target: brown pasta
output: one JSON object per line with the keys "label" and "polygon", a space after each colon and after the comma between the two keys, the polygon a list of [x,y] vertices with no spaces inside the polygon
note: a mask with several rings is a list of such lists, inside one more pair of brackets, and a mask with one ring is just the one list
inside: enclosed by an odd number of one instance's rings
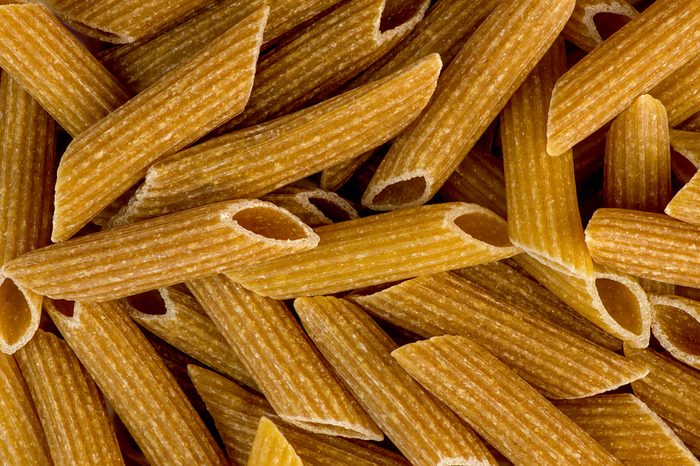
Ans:
{"label": "brown pasta", "polygon": [[336,193],[316,188],[291,185],[280,189],[261,198],[287,210],[298,217],[306,224],[313,227],[358,218],[358,214],[355,208],[347,201]]}
{"label": "brown pasta", "polygon": [[700,111],[686,121],[682,126],[682,129],[689,131],[693,131],[697,132],[700,131]]}
{"label": "brown pasta", "polygon": [[670,130],[670,142],[673,149],[682,155],[692,163],[696,167],[700,167],[700,132],[676,130]]}
{"label": "brown pasta", "polygon": [[669,123],[672,127],[676,127],[680,125],[695,114],[700,111],[700,88],[697,84],[698,79],[700,79],[700,55],[693,58],[650,91],[651,95],[660,100],[667,110]]}
{"label": "brown pasta", "polygon": [[302,466],[304,465],[292,446],[272,421],[265,417],[261,417],[258,426],[251,451],[248,459],[247,466]]}
{"label": "brown pasta", "polygon": [[677,219],[697,225],[700,225],[700,210],[699,206],[700,196],[700,176],[696,173],[688,182],[671,200],[665,209],[665,213]]}
{"label": "brown pasta", "polygon": [[272,42],[273,43],[285,33],[291,31],[298,26],[303,26],[308,21],[328,10],[341,2],[338,0],[273,0],[270,5],[270,17],[265,32],[264,42],[268,45]]}
{"label": "brown pasta", "polygon": [[577,0],[572,14],[563,31],[563,35],[572,42],[582,49],[589,52],[595,48],[621,27],[632,19],[638,16],[638,11],[625,0]]}
{"label": "brown pasta", "polygon": [[663,348],[677,359],[700,370],[700,302],[679,296],[663,296],[657,295],[651,297],[652,307],[652,329],[655,336]]}

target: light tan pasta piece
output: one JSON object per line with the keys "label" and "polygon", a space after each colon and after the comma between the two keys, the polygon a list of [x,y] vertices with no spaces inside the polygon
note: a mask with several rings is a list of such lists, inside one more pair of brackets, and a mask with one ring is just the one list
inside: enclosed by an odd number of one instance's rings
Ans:
{"label": "light tan pasta piece", "polygon": [[[674,218],[700,226],[700,174],[696,173],[671,200],[665,209],[665,213]],[[700,286],[700,285],[689,285],[692,286]]]}
{"label": "light tan pasta piece", "polygon": [[265,417],[261,417],[250,454],[248,459],[247,466],[302,466],[304,465],[292,446],[272,421]]}
{"label": "light tan pasta piece", "polygon": [[435,194],[459,164],[559,34],[574,7],[574,0],[506,0],[501,2],[476,31],[454,59],[441,78],[434,97],[424,112],[409,129],[396,139],[374,176],[363,196],[363,204],[375,210],[388,210],[423,204]]}
{"label": "light tan pasta piece", "polygon": [[195,359],[251,388],[258,390],[257,385],[240,360],[213,323],[208,317],[195,298],[173,287],[167,287],[126,298],[128,311],[133,320],[152,333]]}
{"label": "light tan pasta piece", "polygon": [[700,370],[700,302],[679,296],[667,296],[655,295],[650,298],[652,305],[652,331],[662,347],[677,359],[695,368]]}
{"label": "light tan pasta piece", "polygon": [[306,331],[336,372],[389,438],[413,465],[464,464],[484,465],[497,463],[475,434],[450,411],[415,382],[392,358],[390,354],[397,346],[368,315],[353,303],[333,297],[296,298],[294,306]]}
{"label": "light tan pasta piece", "polygon": [[474,340],[500,359],[521,377],[551,398],[567,399],[584,397],[611,390],[644,376],[646,372],[643,366],[632,363],[610,351],[513,305],[498,295],[453,274],[448,273],[419,277],[369,295],[350,295],[349,299],[356,302],[378,317],[424,337],[452,334],[464,336]]}
{"label": "light tan pasta piece", "polygon": [[621,464],[588,435],[557,409],[545,398],[491,354],[473,341],[459,336],[442,336],[404,346],[393,351],[392,355],[402,367],[423,386],[445,403],[467,422],[486,440],[516,465],[579,465],[583,459],[591,464]]}
{"label": "light tan pasta piece", "polygon": [[145,175],[149,165],[183,148],[242,110],[247,103],[255,72],[256,62],[269,9],[265,7],[257,10],[214,41],[185,63],[166,74],[154,84],[71,142],[60,162],[57,177],[52,238],[55,242],[68,239],[102,210]]}
{"label": "light tan pasta piece", "polygon": [[119,298],[215,273],[300,250],[317,246],[318,238],[309,227],[284,210],[266,202],[239,200],[209,205],[138,223],[110,229],[32,251],[6,264],[2,272],[20,286],[53,298],[101,301]]}
{"label": "light tan pasta piece", "polygon": [[682,155],[692,163],[696,168],[700,168],[700,131],[700,128],[696,131],[670,130],[670,142],[673,149]]}
{"label": "light tan pasta piece", "polygon": [[222,275],[213,276],[187,282],[188,287],[241,360],[279,416],[288,422],[313,432],[355,438],[377,440],[383,439],[383,434],[348,391],[344,388],[306,336],[284,303],[260,296],[232,282]]}
{"label": "light tan pasta piece", "polygon": [[627,0],[576,0],[576,6],[563,31],[565,37],[582,49],[589,52],[596,47],[625,24],[640,14]]}
{"label": "light tan pasta piece", "polygon": [[621,342],[596,326],[555,296],[552,292],[525,274],[511,259],[455,270],[455,274],[477,286],[484,288],[496,298],[505,301],[536,318],[545,320],[566,329],[610,350],[616,351],[622,348]]}
{"label": "light tan pasta piece", "polygon": [[315,188],[296,186],[287,186],[263,197],[261,199],[272,203],[287,210],[298,217],[306,224],[313,227],[358,218],[358,214],[355,208],[347,201],[336,193]]}
{"label": "light tan pasta piece", "polygon": [[[100,55],[100,60],[104,66],[118,78],[120,82],[136,93],[143,91],[174,67],[186,61],[215,39],[259,8],[264,4],[264,0],[223,0],[202,11],[191,19],[155,37],[112,48]],[[268,20],[269,27],[272,14]]]}
{"label": "light tan pasta piece", "polygon": [[635,350],[625,347],[625,355],[632,360],[646,365],[650,372],[646,377],[632,383],[632,387],[636,396],[640,398],[647,406],[664,419],[671,428],[697,456],[700,450],[700,372],[688,366],[652,350]]}
{"label": "light tan pasta piece", "polygon": [[593,273],[593,264],[586,247],[576,193],[573,156],[571,150],[550,158],[546,153],[547,137],[547,113],[553,87],[566,68],[563,38],[559,38],[508,102],[502,114],[501,129],[508,213],[509,236],[512,242],[526,253],[558,271],[582,277],[590,277]]}
{"label": "light tan pasta piece", "polygon": [[[20,85],[5,72],[0,77],[0,266],[24,253],[49,243],[55,160],[55,125],[52,119]],[[23,287],[19,287],[0,272],[0,352],[11,354],[28,342],[38,327],[41,313],[42,297]]]}
{"label": "light tan pasta piece", "polygon": [[603,395],[577,400],[555,401],[554,405],[609,452],[624,464],[656,466],[694,466],[700,464],[684,444],[673,432],[664,421],[645,404],[633,395],[628,393]]}
{"label": "light tan pasta piece", "polygon": [[0,67],[14,77],[53,117],[70,135],[77,136],[128,100],[129,94],[122,86],[59,21],[42,5],[9,5],[0,7]]}
{"label": "light tan pasta piece", "polygon": [[280,430],[297,452],[304,463],[309,466],[334,466],[346,464],[356,466],[387,466],[408,465],[407,461],[397,454],[379,447],[372,443],[311,433],[288,424],[275,416],[272,408],[264,398],[254,394],[222,376],[200,367],[190,365],[187,370],[199,394],[204,401],[226,446],[229,458],[235,465],[245,465],[256,431],[259,418],[264,416],[274,420]]}
{"label": "light tan pasta piece", "polygon": [[639,16],[626,25],[575,65],[560,78],[553,92],[549,115],[547,152],[552,155],[561,154],[600,128],[627,107],[639,96],[648,92],[697,54],[697,44],[700,37],[700,5],[696,2],[679,2],[675,0],[661,0],[656,2]]}
{"label": "light tan pasta piece", "polygon": [[700,79],[700,53],[695,58],[691,60],[672,74],[650,91],[650,94],[662,102],[668,113],[668,119],[671,127],[676,127],[680,125],[695,114],[700,111],[700,85],[697,84]]}
{"label": "light tan pasta piece", "polygon": [[[311,25],[291,41],[281,45],[263,56],[259,61],[250,100],[243,112],[220,128],[219,132],[226,132],[236,127],[248,127],[292,112],[330,96],[346,82],[368,65],[387,52],[412,30],[422,18],[429,2],[425,0],[405,0],[401,3],[388,0],[351,0]],[[410,10],[400,17],[392,16],[392,3],[394,7],[410,6]],[[423,58],[426,54],[416,58]]]}
{"label": "light tan pasta piece", "polygon": [[[441,66],[439,56],[433,54],[389,76],[333,98],[315,106],[252,128],[231,133],[192,147],[156,164],[149,169],[145,181],[120,217],[122,223],[151,217],[197,205],[234,198],[260,196],[317,172],[328,166],[356,156],[389,140],[405,128],[420,112],[429,100],[435,87]],[[196,171],[197,177],[190,176]]]}
{"label": "light tan pasta piece", "polygon": [[599,263],[644,278],[691,287],[700,287],[700,226],[689,224],[661,214],[619,209],[597,209],[586,229],[586,242],[594,260]]}
{"label": "light tan pasta piece", "polygon": [[109,416],[104,402],[95,384],[80,363],[77,357],[66,343],[52,334],[39,330],[30,342],[17,353],[15,357],[27,384],[45,434],[53,462],[57,466],[88,465],[124,465],[112,422]]}
{"label": "light tan pasta piece", "polygon": [[209,465],[226,464],[223,454],[171,374],[140,331],[128,316],[123,306],[116,301],[101,303],[75,303],[67,301],[45,301],[45,308],[66,340],[146,456],[148,462],[154,465]]}
{"label": "light tan pasta piece", "polygon": [[12,466],[39,465],[51,465],[51,458],[41,425],[38,419],[32,402],[31,395],[13,356],[0,353],[0,418],[0,461],[3,465]]}
{"label": "light tan pasta piece", "polygon": [[514,255],[518,252],[508,241],[505,222],[490,211],[474,204],[444,203],[407,209],[316,228],[316,232],[321,239],[317,248],[306,253],[295,254],[285,259],[268,261],[249,268],[239,268],[226,273],[229,277],[257,293],[279,299],[335,293],[498,260]]}

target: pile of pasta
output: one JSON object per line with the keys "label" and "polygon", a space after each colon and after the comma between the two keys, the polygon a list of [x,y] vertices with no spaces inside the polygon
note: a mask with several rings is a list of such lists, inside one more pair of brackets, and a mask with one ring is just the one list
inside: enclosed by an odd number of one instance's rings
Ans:
{"label": "pile of pasta", "polygon": [[0,462],[4,465],[420,465],[700,465],[700,173],[700,0],[43,0],[39,2],[0,0]]}

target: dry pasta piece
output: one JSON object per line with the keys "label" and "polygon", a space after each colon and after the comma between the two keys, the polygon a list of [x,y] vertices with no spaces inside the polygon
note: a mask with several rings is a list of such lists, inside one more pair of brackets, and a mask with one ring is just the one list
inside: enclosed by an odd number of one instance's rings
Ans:
{"label": "dry pasta piece", "polygon": [[[665,213],[672,217],[700,226],[700,174],[696,173],[672,199],[665,209]],[[693,286],[700,286],[700,285],[690,285]]]}
{"label": "dry pasta piece", "polygon": [[51,465],[51,458],[41,425],[38,419],[31,399],[31,395],[13,356],[0,353],[0,417],[0,461],[3,465],[12,466],[23,466],[28,464],[43,465]]}
{"label": "dry pasta piece", "polygon": [[82,33],[100,40],[113,43],[129,43],[156,34],[202,8],[212,4],[216,0],[170,0],[165,3],[158,0],[46,0],[47,4],[65,21],[78,31]]}
{"label": "dry pasta piece", "polygon": [[191,296],[173,287],[167,287],[126,298],[128,311],[133,320],[153,334],[206,365],[258,391],[257,385],[235,353],[195,299]]}
{"label": "dry pasta piece", "polygon": [[377,440],[383,439],[382,433],[325,364],[284,303],[260,296],[232,282],[221,274],[187,282],[189,288],[241,360],[279,416],[288,422],[314,432],[355,438]]}
{"label": "dry pasta piece", "polygon": [[214,204],[130,225],[110,229],[32,251],[6,264],[2,272],[20,286],[53,298],[101,301],[119,298],[215,273],[315,246],[319,239],[309,227],[284,210],[266,202],[241,200]]}
{"label": "dry pasta piece", "polygon": [[441,66],[439,56],[433,54],[389,76],[338,96],[315,106],[258,126],[219,137],[188,149],[156,164],[149,169],[144,183],[130,202],[120,221],[125,222],[140,218],[147,218],[197,205],[239,197],[257,197],[317,172],[340,161],[354,157],[389,140],[405,128],[420,112],[429,100],[435,87]]}
{"label": "dry pasta piece", "polygon": [[582,49],[589,52],[595,48],[621,27],[640,14],[625,0],[577,0],[572,14],[563,31],[565,37]]}
{"label": "dry pasta piece", "polygon": [[407,209],[316,228],[316,232],[321,239],[317,248],[306,253],[295,254],[285,259],[267,261],[250,268],[240,268],[229,271],[227,275],[247,288],[263,295],[279,299],[335,293],[498,260],[514,255],[518,252],[508,241],[505,222],[490,211],[474,204],[445,203]]}
{"label": "dry pasta piece", "polygon": [[[55,158],[55,124],[51,118],[30,95],[23,90],[18,83],[5,72],[0,77],[0,265],[4,265],[21,254],[45,245],[49,242]],[[11,354],[28,342],[38,327],[41,313],[42,297],[23,287],[19,287],[0,272],[0,352]]]}
{"label": "dry pasta piece", "polygon": [[697,44],[700,37],[700,4],[696,2],[679,2],[675,0],[661,0],[656,2],[576,64],[560,78],[553,92],[549,115],[547,152],[552,155],[563,153],[605,124],[627,107],[639,96],[648,92],[697,54]]}
{"label": "dry pasta piece", "polygon": [[551,398],[567,399],[589,396],[616,388],[644,376],[646,372],[643,366],[631,363],[612,352],[515,306],[497,294],[450,273],[419,277],[369,295],[350,295],[351,299],[381,318],[424,337],[452,334],[460,335],[473,339],[500,359],[521,377]]}
{"label": "dry pasta piece", "polygon": [[356,466],[408,466],[407,461],[397,454],[379,447],[371,443],[310,433],[286,423],[274,415],[273,409],[265,399],[246,390],[235,383],[218,374],[197,366],[188,366],[188,372],[199,394],[204,401],[226,446],[229,457],[235,465],[245,465],[253,442],[259,418],[264,415],[274,421],[280,430],[294,448],[304,463],[309,466],[334,466],[344,464]]}
{"label": "dry pasta piece", "polygon": [[155,161],[178,151],[242,110],[247,102],[252,84],[260,45],[269,9],[265,7],[257,10],[221,36],[185,63],[166,74],[153,85],[71,142],[61,160],[57,176],[52,240],[58,242],[69,238],[118,197],[145,175],[147,168]]}
{"label": "dry pasta piece", "polygon": [[[262,6],[264,0],[225,0],[211,6],[189,20],[155,37],[109,49],[99,57],[102,64],[118,78],[120,82],[136,93],[143,91],[174,67],[186,61],[215,39]],[[268,27],[272,18],[268,18]]]}
{"label": "dry pasta piece", "polygon": [[670,142],[673,149],[682,155],[692,163],[696,168],[700,168],[700,132],[693,131],[671,130],[670,133]]}
{"label": "dry pasta piece", "polygon": [[423,204],[435,194],[459,164],[559,34],[574,7],[574,0],[506,0],[501,2],[470,38],[443,74],[434,97],[426,109],[413,125],[395,141],[374,176],[363,196],[363,204],[375,210],[387,210]]}
{"label": "dry pasta piece", "polygon": [[652,331],[662,347],[677,359],[700,370],[700,302],[679,296],[665,296],[655,295],[651,297],[652,309]]}
{"label": "dry pasta piece", "polygon": [[[263,56],[259,61],[250,100],[243,112],[220,128],[219,132],[226,132],[236,127],[248,127],[292,112],[331,95],[346,82],[368,65],[383,55],[407,35],[422,18],[429,2],[425,0],[405,0],[401,2],[392,2],[388,0],[351,0],[310,26],[291,41],[276,48]],[[403,16],[392,18],[392,3],[397,7],[412,7]]]}
{"label": "dry pasta piece", "polygon": [[458,336],[442,336],[404,346],[393,351],[392,355],[401,366],[422,385],[446,404],[468,423],[486,440],[516,465],[579,465],[583,458],[592,464],[621,464],[588,435],[557,409],[545,398],[495,357],[472,340]]}
{"label": "dry pasta piece", "polygon": [[209,465],[226,464],[223,454],[171,374],[145,338],[128,316],[124,306],[117,302],[92,303],[46,300],[45,308],[60,331],[118,416],[122,420],[150,463],[154,465]]}
{"label": "dry pasta piece", "polygon": [[549,157],[546,152],[547,138],[547,113],[553,87],[566,68],[563,38],[559,38],[512,97],[503,111],[501,122],[501,138],[503,151],[507,201],[509,236],[514,245],[556,270],[588,278],[593,274],[593,263],[586,248],[576,194],[573,155],[570,150],[555,157]]}
{"label": "dry pasta piece", "polygon": [[636,396],[640,398],[647,406],[664,419],[671,428],[697,456],[700,450],[700,372],[688,366],[652,350],[635,350],[625,347],[625,354],[628,358],[646,365],[650,372],[646,377],[632,383],[632,387]]}
{"label": "dry pasta piece", "polygon": [[554,405],[609,452],[623,463],[639,465],[694,466],[699,464],[697,460],[683,443],[673,432],[664,421],[645,404],[631,393],[603,395],[577,400],[555,401]]}
{"label": "dry pasta piece", "polygon": [[302,466],[304,465],[292,446],[273,422],[266,417],[261,417],[248,460],[247,466]]}
{"label": "dry pasta piece", "polygon": [[586,229],[586,242],[595,261],[609,267],[644,278],[691,287],[700,287],[700,226],[689,224],[664,215],[630,210],[605,208],[596,210]]}
{"label": "dry pasta piece", "polygon": [[358,218],[358,214],[355,208],[347,201],[336,193],[315,188],[296,186],[286,186],[261,198],[287,210],[298,217],[306,224],[313,227]]}
{"label": "dry pasta piece", "polygon": [[95,464],[104,465],[124,465],[112,422],[109,416],[104,402],[95,384],[80,363],[77,357],[66,343],[52,334],[39,330],[28,344],[17,353],[15,357],[28,386],[44,431],[54,465],[63,466]]}
{"label": "dry pasta piece", "polygon": [[398,449],[415,465],[458,464],[497,464],[492,456],[474,433],[443,405],[424,390],[392,359],[390,354],[397,346],[368,315],[353,303],[332,297],[316,297],[295,299],[294,306],[306,331],[342,380]]}
{"label": "dry pasta piece", "polygon": [[662,102],[668,113],[668,119],[671,127],[676,127],[680,125],[695,114],[700,111],[700,87],[697,83],[700,78],[700,53],[696,57],[688,62],[651,90],[650,94]]}
{"label": "dry pasta piece", "polygon": [[264,41],[266,45],[273,43],[285,33],[289,32],[298,26],[304,26],[310,20],[335,6],[341,0],[272,0],[270,7],[270,17],[265,32]]}
{"label": "dry pasta piece", "polygon": [[59,21],[42,5],[9,5],[0,7],[0,66],[17,80],[71,136],[77,136],[128,100],[129,94],[122,86]]}

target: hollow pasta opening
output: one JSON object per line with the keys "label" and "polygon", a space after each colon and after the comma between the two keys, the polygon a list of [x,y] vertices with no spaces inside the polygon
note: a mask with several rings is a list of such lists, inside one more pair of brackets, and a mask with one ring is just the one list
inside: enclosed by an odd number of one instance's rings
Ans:
{"label": "hollow pasta opening", "polygon": [[240,210],[233,215],[233,219],[243,228],[253,233],[275,240],[298,240],[308,237],[308,233],[303,227],[299,220],[283,211],[267,207],[251,207]]}
{"label": "hollow pasta opening", "polygon": [[461,215],[454,220],[455,225],[467,234],[480,241],[499,247],[511,246],[508,234],[507,225],[503,220],[487,213],[478,211]]}
{"label": "hollow pasta opening", "polygon": [[52,303],[55,309],[66,317],[71,318],[74,316],[74,309],[75,303],[71,301],[63,300],[52,300]]}
{"label": "hollow pasta opening", "polygon": [[339,205],[328,199],[321,197],[309,196],[308,202],[318,209],[321,213],[333,222],[340,222],[349,220],[352,218],[348,212]]}
{"label": "hollow pasta opening", "polygon": [[[656,317],[665,334],[670,343],[680,350],[686,353],[700,356],[700,322],[683,310],[672,306],[662,305],[656,304]],[[673,329],[673,331],[668,331],[668,329]]]}
{"label": "hollow pasta opening", "polygon": [[592,19],[595,26],[603,41],[606,40],[625,25],[632,20],[630,17],[622,14],[607,12],[601,12],[594,15]]}
{"label": "hollow pasta opening", "polygon": [[603,278],[596,278],[595,285],[601,300],[608,313],[620,326],[636,335],[642,334],[642,319],[640,306],[637,298],[628,287],[614,280]]}
{"label": "hollow pasta opening", "polygon": [[31,322],[31,310],[24,295],[10,279],[5,279],[0,286],[0,335],[5,342],[9,345],[16,343],[25,333]]}
{"label": "hollow pasta opening", "polygon": [[402,25],[416,15],[422,1],[416,0],[412,0],[408,1],[404,0],[387,0],[381,19],[379,28],[380,32],[388,31]]}
{"label": "hollow pasta opening", "polygon": [[381,190],[372,200],[372,204],[379,205],[389,205],[398,206],[415,202],[424,196],[427,184],[424,177],[420,176],[396,182],[388,185]]}
{"label": "hollow pasta opening", "polygon": [[165,303],[160,293],[156,290],[146,292],[127,297],[126,299],[128,303],[138,311],[144,314],[153,315],[162,315],[166,314],[167,310]]}

